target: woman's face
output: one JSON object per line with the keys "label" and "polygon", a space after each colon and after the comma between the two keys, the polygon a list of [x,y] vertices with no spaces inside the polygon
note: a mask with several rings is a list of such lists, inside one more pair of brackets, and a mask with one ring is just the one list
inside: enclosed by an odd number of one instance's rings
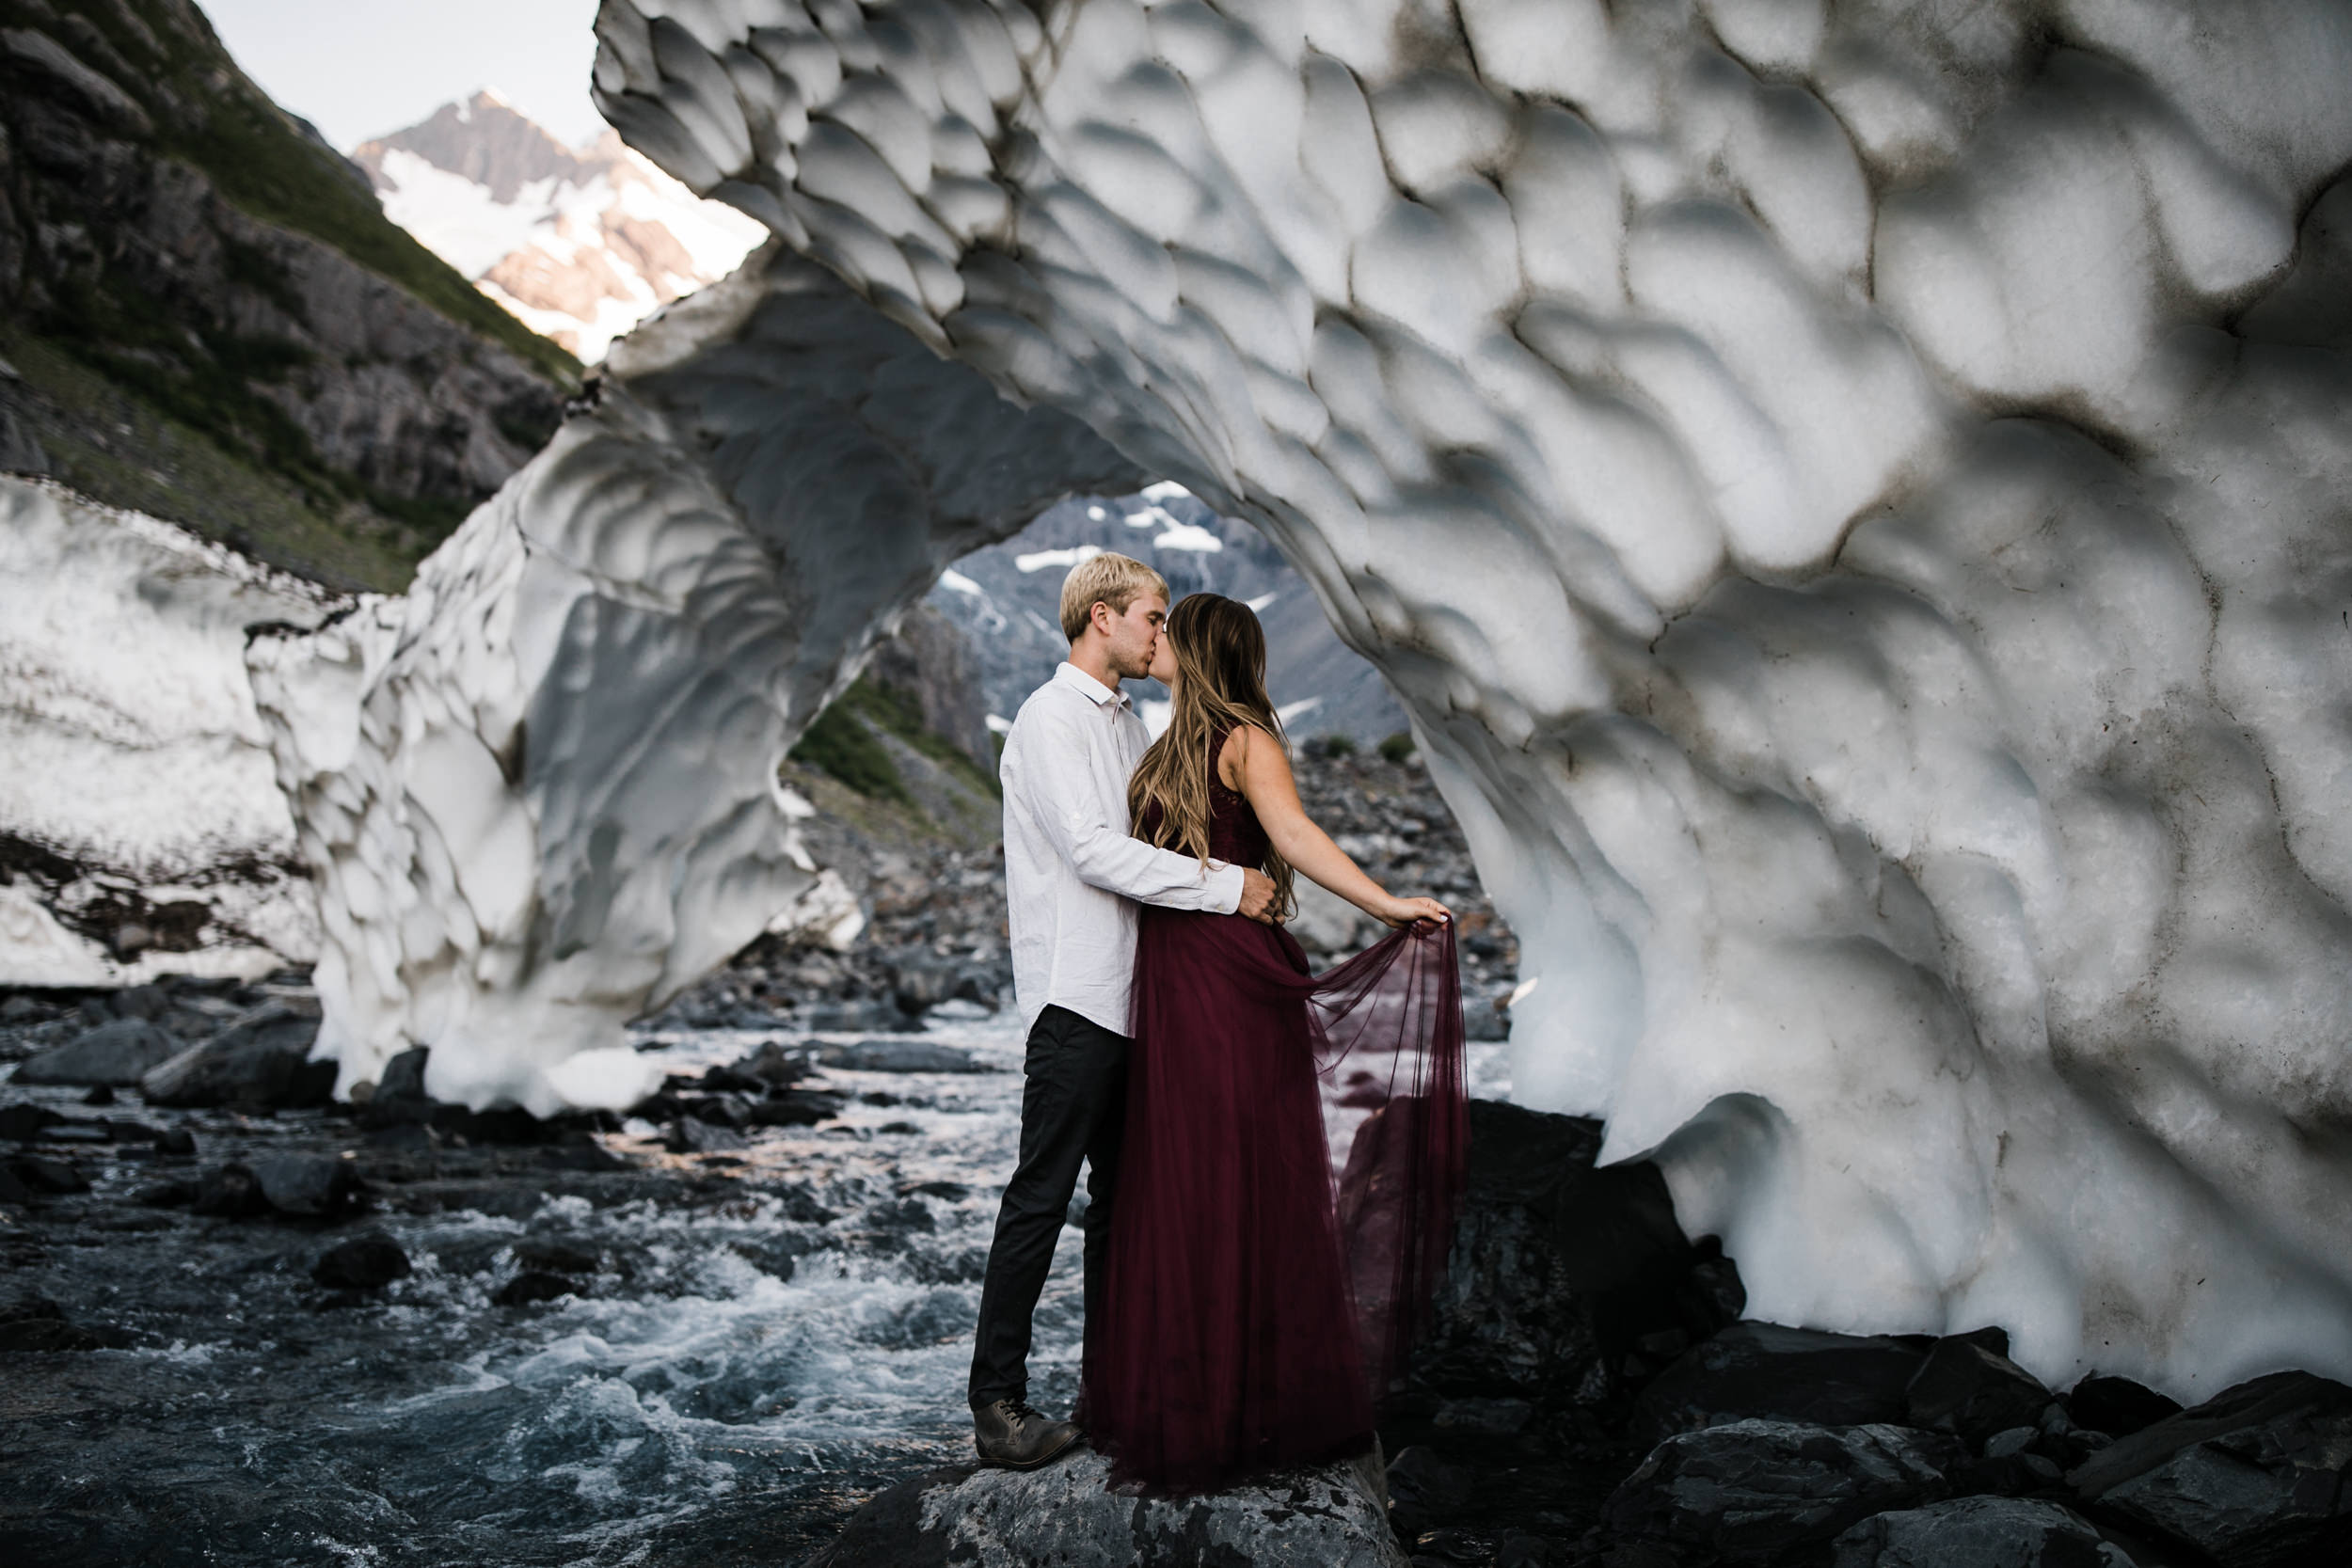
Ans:
{"label": "woman's face", "polygon": [[1150,676],[1172,691],[1177,678],[1177,667],[1175,652],[1170,635],[1164,624],[1159,631],[1152,659],[1147,672]]}

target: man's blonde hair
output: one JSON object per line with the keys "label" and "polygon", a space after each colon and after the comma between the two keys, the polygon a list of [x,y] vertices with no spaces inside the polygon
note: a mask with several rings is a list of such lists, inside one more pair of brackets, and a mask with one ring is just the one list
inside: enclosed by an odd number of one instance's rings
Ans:
{"label": "man's blonde hair", "polygon": [[1060,621],[1067,639],[1074,644],[1089,624],[1092,605],[1099,602],[1106,606],[1115,616],[1123,615],[1141,593],[1157,593],[1165,601],[1169,594],[1165,578],[1149,566],[1125,555],[1104,552],[1091,556],[1071,569],[1061,590]]}

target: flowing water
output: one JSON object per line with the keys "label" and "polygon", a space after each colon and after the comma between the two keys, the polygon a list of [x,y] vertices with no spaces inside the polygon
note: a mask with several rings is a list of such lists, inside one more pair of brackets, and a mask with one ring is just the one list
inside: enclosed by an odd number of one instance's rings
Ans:
{"label": "flowing water", "polygon": [[[0,1556],[13,1564],[467,1564],[795,1563],[831,1536],[850,1509],[890,1482],[969,1455],[962,1388],[990,1227],[1017,1146],[1020,1043],[1009,1017],[937,1022],[923,1038],[969,1050],[983,1073],[824,1073],[848,1108],[825,1126],[764,1131],[739,1154],[672,1156],[643,1122],[604,1139],[633,1169],[577,1171],[537,1150],[382,1153],[339,1119],[192,1115],[203,1166],[282,1149],[351,1150],[374,1187],[377,1212],[330,1227],[199,1217],[137,1201],[167,1169],[102,1152],[77,1161],[94,1187],[0,1228],[10,1296],[47,1295],[78,1323],[121,1329],[134,1348],[0,1358]],[[1075,1234],[1066,1236],[1036,1321],[1032,1399],[1064,1410],[1074,1397],[1079,1301]],[[330,1245],[374,1227],[396,1239],[416,1271],[355,1305],[310,1283],[310,1263]],[[771,1036],[712,1030],[647,1039],[681,1073],[737,1058]],[[503,1307],[492,1299],[526,1267],[568,1273],[584,1289],[552,1301]],[[1501,1049],[1473,1046],[1473,1094],[1501,1092]],[[19,1091],[67,1108],[65,1092]],[[110,1114],[175,1120],[128,1105]]]}

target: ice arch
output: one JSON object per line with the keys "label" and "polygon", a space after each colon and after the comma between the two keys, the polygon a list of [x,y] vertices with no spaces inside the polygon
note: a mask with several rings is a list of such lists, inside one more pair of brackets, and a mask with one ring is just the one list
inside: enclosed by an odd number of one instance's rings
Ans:
{"label": "ice arch", "polygon": [[[2346,159],[2352,156],[2352,11],[2335,4],[1876,4],[1326,0],[1289,4],[606,0],[596,90],[612,122],[681,180],[755,214],[913,338],[1268,531],[1404,698],[1538,981],[1514,1032],[1522,1098],[1609,1116],[1613,1154],[1659,1151],[1690,1224],[1724,1232],[1761,1316],[1839,1327],[1932,1330],[1999,1320],[2046,1376],[2097,1364],[2191,1395],[2284,1362],[2352,1373],[2352,535]],[[569,500],[544,488],[580,441],[624,440],[682,494],[707,483],[672,431],[612,436],[573,427],[499,506],[560,521]],[[609,669],[541,641],[534,679],[591,706]],[[771,578],[780,597],[871,581],[848,550]],[[596,592],[623,604],[700,546],[615,560]],[[809,643],[829,669],[891,593],[840,598],[849,628]],[[649,919],[642,964],[675,974],[684,925]],[[549,792],[604,775],[594,746],[579,760],[540,750]],[[418,679],[419,707],[463,687],[455,652]],[[780,701],[742,739],[771,748],[806,708]],[[716,863],[670,860],[661,885],[716,883]],[[538,897],[588,840],[542,849]],[[675,640],[705,636],[684,601],[663,601]],[[995,426],[933,434],[979,453]]]}
{"label": "ice arch", "polygon": [[322,904],[322,1053],[340,1058],[339,1092],[376,1080],[391,1053],[429,1043],[428,1089],[441,1099],[552,1112],[569,1105],[627,1105],[659,1084],[621,1039],[621,1025],[722,962],[780,916],[833,917],[791,823],[806,808],[778,786],[782,755],[889,621],[960,554],[1011,532],[1072,487],[1133,488],[1137,471],[1076,420],[1049,409],[1022,413],[969,369],[941,360],[818,268],[771,245],[725,282],[680,303],[613,347],[602,378],[548,447],[426,562],[405,597],[374,599],[319,633],[255,643],[247,663]]}

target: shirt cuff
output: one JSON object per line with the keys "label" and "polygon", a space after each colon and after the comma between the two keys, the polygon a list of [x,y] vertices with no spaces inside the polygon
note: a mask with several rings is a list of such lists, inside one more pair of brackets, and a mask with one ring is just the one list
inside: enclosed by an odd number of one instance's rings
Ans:
{"label": "shirt cuff", "polygon": [[1237,911],[1244,886],[1243,867],[1232,864],[1222,864],[1210,871],[1206,880],[1211,899],[1210,911],[1230,914]]}

